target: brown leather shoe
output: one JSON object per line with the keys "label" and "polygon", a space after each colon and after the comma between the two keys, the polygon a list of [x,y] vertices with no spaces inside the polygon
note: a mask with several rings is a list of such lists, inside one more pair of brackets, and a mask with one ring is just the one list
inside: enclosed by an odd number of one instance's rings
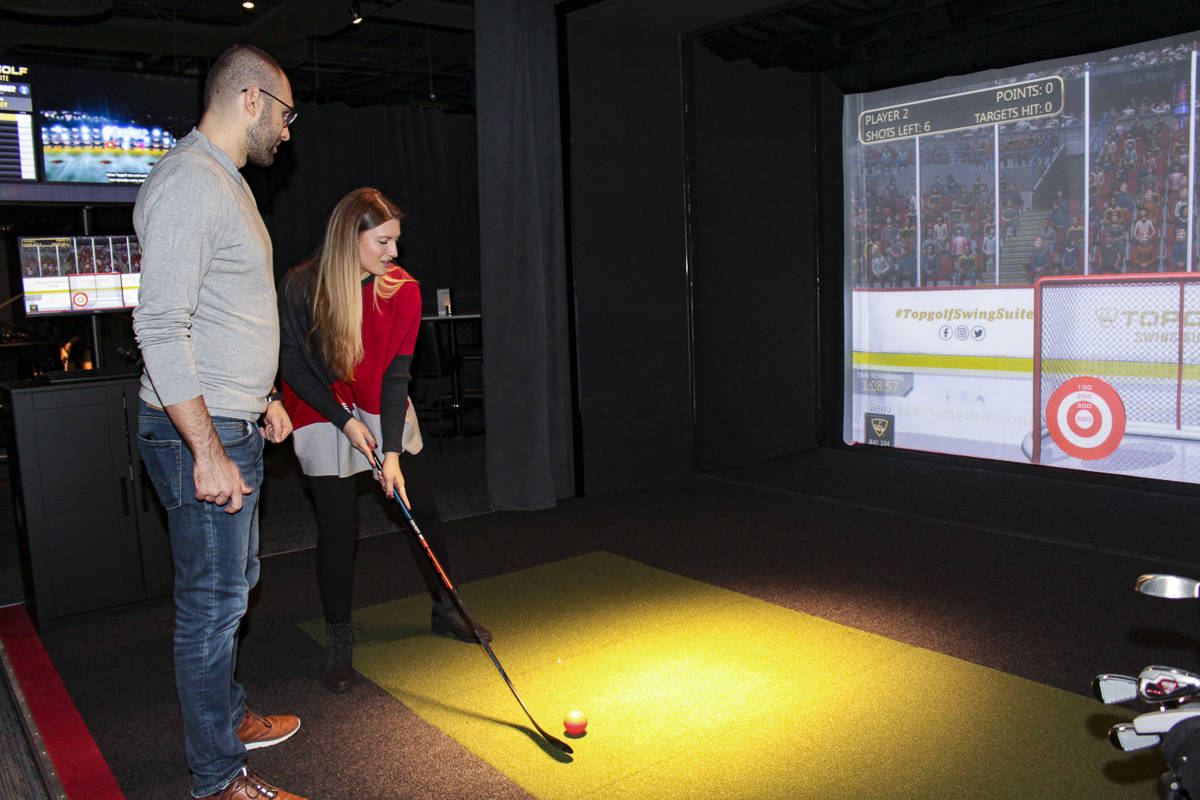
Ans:
{"label": "brown leather shoe", "polygon": [[216,794],[208,796],[199,800],[307,800],[300,796],[271,785],[257,776],[248,772],[244,766],[241,771],[230,784]]}
{"label": "brown leather shoe", "polygon": [[288,715],[277,715],[266,717],[250,710],[247,706],[243,720],[237,729],[236,734],[248,750],[269,747],[282,742],[291,737],[300,727],[299,717]]}

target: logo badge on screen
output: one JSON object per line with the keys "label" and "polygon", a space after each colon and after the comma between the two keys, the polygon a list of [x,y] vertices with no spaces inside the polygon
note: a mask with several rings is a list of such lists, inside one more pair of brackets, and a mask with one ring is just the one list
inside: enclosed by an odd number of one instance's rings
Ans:
{"label": "logo badge on screen", "polygon": [[894,415],[884,414],[866,414],[865,419],[867,431],[866,444],[880,446],[894,446]]}
{"label": "logo badge on screen", "polygon": [[1116,450],[1124,435],[1126,423],[1125,409],[1119,395],[1111,385],[1095,377],[1083,376],[1067,380],[1053,392],[1046,406],[1046,424],[1053,440],[1066,454],[1084,460],[1096,460],[1104,458]]}

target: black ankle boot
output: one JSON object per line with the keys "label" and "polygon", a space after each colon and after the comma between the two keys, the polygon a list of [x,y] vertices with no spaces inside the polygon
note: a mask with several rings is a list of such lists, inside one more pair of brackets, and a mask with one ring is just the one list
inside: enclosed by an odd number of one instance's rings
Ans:
{"label": "black ankle boot", "polygon": [[328,690],[335,693],[342,693],[350,691],[355,680],[355,675],[352,663],[352,653],[354,641],[352,623],[326,623],[326,659],[323,683]]}
{"label": "black ankle boot", "polygon": [[[447,593],[442,592],[434,599],[431,615],[431,629],[435,634],[452,636],[463,642],[478,643],[470,624],[463,616]],[[485,642],[492,642],[492,634],[483,625],[478,625],[479,631]]]}

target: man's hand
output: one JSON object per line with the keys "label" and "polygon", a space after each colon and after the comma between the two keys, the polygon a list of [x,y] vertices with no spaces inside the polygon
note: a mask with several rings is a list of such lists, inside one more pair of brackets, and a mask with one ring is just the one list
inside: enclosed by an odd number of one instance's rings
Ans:
{"label": "man's hand", "polygon": [[214,503],[219,506],[225,506],[225,512],[231,514],[239,512],[243,505],[243,495],[251,494],[255,490],[246,484],[237,465],[229,458],[214,430],[213,435],[216,447],[210,447],[204,458],[196,457],[194,471],[195,499]]}
{"label": "man's hand", "polygon": [[190,400],[168,406],[164,409],[193,455],[195,463],[193,474],[196,499],[226,507],[224,512],[232,514],[239,512],[243,505],[243,495],[251,494],[254,490],[246,484],[237,465],[230,459],[223,446],[202,397],[195,397]]}
{"label": "man's hand", "polygon": [[266,440],[276,444],[280,443],[286,439],[293,429],[292,423],[281,401],[276,400],[269,403],[267,407],[260,427]]}

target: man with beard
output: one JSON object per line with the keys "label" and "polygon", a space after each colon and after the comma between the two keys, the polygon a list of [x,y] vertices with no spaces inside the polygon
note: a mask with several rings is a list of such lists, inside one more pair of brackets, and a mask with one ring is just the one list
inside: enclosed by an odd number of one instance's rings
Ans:
{"label": "man with beard", "polygon": [[235,679],[238,628],[258,576],[258,498],[263,475],[263,439],[280,442],[292,431],[290,421],[272,386],[277,369],[279,332],[270,238],[239,169],[247,163],[270,166],[278,145],[290,138],[289,126],[296,117],[289,81],[277,63],[260,49],[235,44],[214,62],[205,86],[205,109],[198,125],[156,164],[138,194],[133,220],[142,250],[140,302],[132,318],[144,362],[140,393],[138,449],[167,513],[175,574],[174,665],[193,797],[232,800],[263,797],[297,800],[298,796],[275,788],[245,769],[246,750],[274,745],[290,737],[301,725],[295,716],[263,716],[247,709],[245,692]]}

